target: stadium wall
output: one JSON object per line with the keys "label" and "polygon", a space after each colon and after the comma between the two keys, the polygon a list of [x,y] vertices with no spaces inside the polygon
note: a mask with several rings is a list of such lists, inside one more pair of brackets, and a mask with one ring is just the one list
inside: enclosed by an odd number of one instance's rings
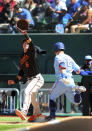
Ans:
{"label": "stadium wall", "polygon": [[[32,37],[34,43],[39,46],[43,49],[47,50],[47,55],[45,56],[37,56],[39,57],[39,61],[40,65],[41,73],[46,74],[53,74],[54,72],[53,65],[54,55],[53,48],[53,44],[59,41],[61,41],[65,44],[66,50],[65,52],[71,56],[72,56],[75,61],[80,65],[83,63],[84,57],[84,56],[88,54],[92,55],[92,34],[66,34],[62,35],[54,34],[40,34],[42,33],[37,34],[33,33],[35,34],[30,34],[28,35]],[[0,74],[15,73],[19,72],[18,71],[18,67],[21,51],[22,53],[22,45],[21,43],[24,36],[20,34],[12,35],[8,35],[2,34],[4,35],[0,35],[0,70]]]}

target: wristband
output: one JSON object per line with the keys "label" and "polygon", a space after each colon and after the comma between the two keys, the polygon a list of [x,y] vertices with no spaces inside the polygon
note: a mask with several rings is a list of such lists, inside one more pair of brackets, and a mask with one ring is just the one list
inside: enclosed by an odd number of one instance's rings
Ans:
{"label": "wristband", "polygon": [[62,78],[67,78],[66,74],[62,73],[64,74],[61,74]]}

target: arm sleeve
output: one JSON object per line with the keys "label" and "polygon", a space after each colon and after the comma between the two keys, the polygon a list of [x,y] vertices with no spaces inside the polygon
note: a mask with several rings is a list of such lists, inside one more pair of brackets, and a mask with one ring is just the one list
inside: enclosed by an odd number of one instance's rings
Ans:
{"label": "arm sleeve", "polygon": [[21,69],[18,74],[19,76],[23,77],[24,73],[22,69]]}
{"label": "arm sleeve", "polygon": [[[19,76],[23,77],[24,73],[22,69],[21,69],[18,74]],[[16,84],[17,83],[20,81],[22,81],[18,79],[17,76],[16,76],[14,80]]]}
{"label": "arm sleeve", "polygon": [[88,73],[88,75],[92,75],[92,71],[86,70],[86,73]]}
{"label": "arm sleeve", "polygon": [[76,72],[80,70],[80,68],[73,59],[72,61],[72,65],[74,72]]}
{"label": "arm sleeve", "polygon": [[33,43],[32,40],[29,44],[29,48],[27,53],[28,53],[29,56],[31,56],[35,57],[35,48]]}
{"label": "arm sleeve", "polygon": [[84,70],[81,70],[80,73],[80,75],[84,76],[89,74]]}

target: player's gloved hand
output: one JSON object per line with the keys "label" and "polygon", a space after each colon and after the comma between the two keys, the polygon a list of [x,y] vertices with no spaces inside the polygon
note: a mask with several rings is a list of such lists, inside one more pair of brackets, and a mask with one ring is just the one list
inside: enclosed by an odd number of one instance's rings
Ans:
{"label": "player's gloved hand", "polygon": [[8,85],[11,85],[15,84],[14,80],[8,80]]}

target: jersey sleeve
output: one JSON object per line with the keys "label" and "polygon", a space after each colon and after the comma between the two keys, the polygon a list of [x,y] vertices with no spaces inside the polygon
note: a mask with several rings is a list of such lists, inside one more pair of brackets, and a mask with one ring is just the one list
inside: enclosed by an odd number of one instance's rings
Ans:
{"label": "jersey sleeve", "polygon": [[80,68],[73,59],[72,62],[72,67],[75,73],[76,72],[79,70],[80,70]]}
{"label": "jersey sleeve", "polygon": [[32,40],[29,44],[29,48],[27,52],[27,53],[29,56],[33,56],[34,58],[35,54],[35,48],[33,43]]}
{"label": "jersey sleeve", "polygon": [[58,57],[56,57],[55,60],[57,66],[61,69],[66,69],[64,61],[60,58]]}

